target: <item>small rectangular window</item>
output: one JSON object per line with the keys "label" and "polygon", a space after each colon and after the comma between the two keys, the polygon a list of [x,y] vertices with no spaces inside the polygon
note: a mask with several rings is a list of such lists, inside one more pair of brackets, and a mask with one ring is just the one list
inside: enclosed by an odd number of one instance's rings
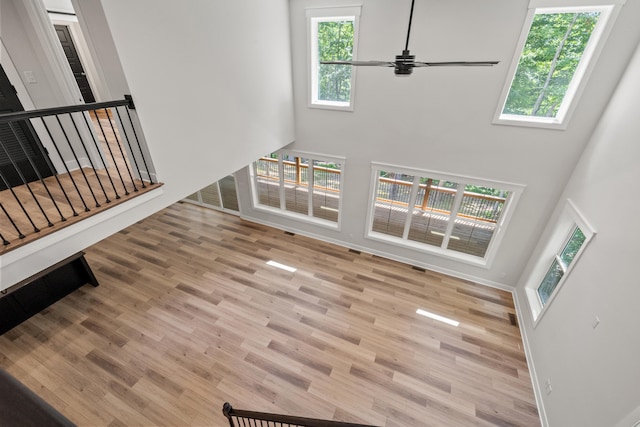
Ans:
{"label": "small rectangular window", "polygon": [[316,222],[337,226],[339,220],[341,196],[341,180],[344,160],[327,156],[307,155],[298,155],[291,153],[273,153],[257,160],[252,167],[254,201],[256,206],[269,209],[275,208],[281,213]]}
{"label": "small rectangular window", "polygon": [[476,180],[465,177],[444,177],[437,174],[419,171],[401,170],[381,165],[374,168],[375,181],[370,213],[370,224],[368,236],[373,238],[392,241],[396,243],[448,255],[453,258],[466,259],[475,259],[477,263],[485,265],[490,256],[491,248],[504,228],[503,214],[508,206],[513,203],[521,188],[508,184]]}
{"label": "small rectangular window", "polygon": [[554,258],[537,291],[541,302],[544,307],[561,280],[567,271],[572,262],[579,252],[586,240],[586,236],[578,226],[575,226],[569,237],[559,253]]}
{"label": "small rectangular window", "polygon": [[353,67],[337,65],[320,64],[321,61],[336,60],[355,60],[357,41],[358,23],[360,11],[360,7],[346,7],[344,8],[318,9],[307,9],[307,16],[309,21],[310,57],[310,106],[326,108],[352,110],[355,74]]}
{"label": "small rectangular window", "polygon": [[526,38],[522,38],[518,58],[514,59],[508,91],[503,92],[497,122],[510,124],[559,126],[564,124],[590,69],[596,53],[601,48],[600,43],[612,6],[537,8],[531,11],[527,21],[529,27],[525,26]]}
{"label": "small rectangular window", "polygon": [[567,200],[567,204],[558,219],[554,228],[551,233],[527,280],[525,288],[535,326],[550,306],[571,272],[587,245],[595,234],[594,230],[576,208],[572,201]]}

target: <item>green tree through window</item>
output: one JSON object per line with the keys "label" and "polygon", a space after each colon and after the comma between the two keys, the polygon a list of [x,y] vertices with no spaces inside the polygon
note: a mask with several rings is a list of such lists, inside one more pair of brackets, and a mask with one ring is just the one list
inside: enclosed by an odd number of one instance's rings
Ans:
{"label": "green tree through window", "polygon": [[537,13],[534,18],[503,110],[503,114],[546,117],[556,117],[598,20],[601,12],[581,12],[579,13]]}
{"label": "green tree through window", "polygon": [[[318,22],[317,39],[318,37],[318,55],[319,61],[340,60],[351,60],[353,55],[354,23],[352,20],[343,20],[339,21],[328,21]],[[341,65],[331,65],[319,64],[318,77],[318,99],[328,101],[349,102],[351,94],[351,79],[352,67]]]}

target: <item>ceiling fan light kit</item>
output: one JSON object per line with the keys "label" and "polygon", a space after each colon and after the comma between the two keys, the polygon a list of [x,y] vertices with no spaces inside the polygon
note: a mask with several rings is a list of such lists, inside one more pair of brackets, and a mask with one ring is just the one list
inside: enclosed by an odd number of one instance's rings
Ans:
{"label": "ceiling fan light kit", "polygon": [[460,66],[492,66],[498,64],[500,61],[458,61],[436,62],[415,62],[415,55],[411,55],[408,48],[415,0],[412,0],[405,46],[401,55],[395,55],[395,61],[390,62],[384,61],[321,61],[320,64],[329,65],[373,66],[393,67],[395,75],[400,76],[407,76],[413,73],[413,68],[421,67]]}

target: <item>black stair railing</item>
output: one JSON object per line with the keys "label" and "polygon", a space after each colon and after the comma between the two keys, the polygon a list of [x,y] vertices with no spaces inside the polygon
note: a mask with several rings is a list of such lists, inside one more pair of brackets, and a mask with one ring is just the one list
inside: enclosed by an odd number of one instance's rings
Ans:
{"label": "black stair railing", "polygon": [[0,193],[2,197],[0,205],[0,239],[5,247],[14,240],[24,239],[27,234],[40,232],[42,228],[51,227],[83,212],[87,212],[156,184],[152,163],[130,110],[135,108],[131,97],[127,95],[122,100],[0,114]]}
{"label": "black stair railing", "polygon": [[351,423],[339,421],[317,419],[285,415],[251,411],[234,409],[228,402],[225,402],[222,409],[223,413],[228,420],[230,427],[376,427],[371,425]]}

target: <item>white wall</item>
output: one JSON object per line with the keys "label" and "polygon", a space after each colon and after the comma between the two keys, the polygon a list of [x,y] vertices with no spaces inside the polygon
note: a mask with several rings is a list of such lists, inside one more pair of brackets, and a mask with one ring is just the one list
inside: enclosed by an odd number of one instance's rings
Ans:
{"label": "white wall", "polygon": [[[65,97],[57,86],[50,70],[46,55],[39,43],[25,11],[25,5],[15,0],[0,0],[0,7],[1,11],[0,37],[10,56],[11,60],[18,71],[22,83],[36,108],[45,108],[63,105]],[[31,71],[36,79],[36,83],[29,83],[25,77],[24,71]]]}
{"label": "white wall", "polygon": [[[294,138],[288,8],[287,0],[265,2],[261,0],[228,1],[192,0],[187,6],[168,0],[129,1],[125,0],[109,0],[101,3],[129,88],[137,107],[137,112],[159,179],[165,184],[160,191],[136,203],[128,210],[114,208],[92,219],[71,226],[34,244],[25,246],[0,257],[0,290],[17,282],[141,219],[246,165],[261,155],[290,143]],[[99,37],[103,28],[89,28],[91,40]],[[3,7],[2,17],[4,25],[5,11]]]}
{"label": "white wall", "polygon": [[86,42],[88,53],[91,59],[89,63],[91,73],[95,78],[94,84],[98,101],[106,101],[120,99],[126,94],[131,94],[120,60],[119,55],[113,40],[100,0],[73,0],[73,6],[78,18],[80,28]]}
{"label": "white wall", "polygon": [[[640,112],[640,48],[638,48],[613,98],[579,162],[556,208],[556,213],[547,227],[519,284],[517,293],[521,307],[529,307],[522,287],[529,281],[529,273],[553,230],[555,220],[568,197],[597,231],[548,309],[534,330],[529,310],[524,310],[521,325],[527,335],[538,384],[551,380],[553,390],[551,394],[541,396],[550,426],[608,426],[631,427],[636,419],[626,419],[624,424],[618,424],[640,404],[640,318],[638,304],[640,297],[637,263],[640,258],[640,246],[636,243],[640,232],[638,217],[637,185],[640,180],[639,158]],[[595,329],[592,325],[597,315],[601,322]]]}
{"label": "white wall", "polygon": [[67,13],[71,14],[75,13],[71,0],[43,0],[45,6],[48,11]]}
{"label": "white wall", "polygon": [[[416,1],[410,48],[419,60],[500,60],[500,65],[490,68],[419,68],[409,77],[395,77],[391,68],[358,67],[354,112],[320,110],[307,107],[307,44],[305,8],[333,5],[353,5],[352,0],[296,0],[290,2],[296,120],[296,141],[292,149],[345,157],[346,161],[342,231],[336,232],[251,210],[248,196],[244,197],[242,214],[246,217],[303,232],[432,268],[491,284],[515,285],[541,231],[633,49],[623,49],[625,37],[638,38],[640,32],[632,16],[638,16],[637,3],[629,18],[622,16],[609,40],[617,49],[603,51],[601,66],[596,67],[567,131],[536,129],[491,124],[527,10],[527,2],[498,0],[487,3],[470,0],[452,2]],[[372,161],[527,185],[492,266],[488,269],[364,239]],[[362,0],[358,60],[392,60],[404,46],[410,1]]]}
{"label": "white wall", "polygon": [[175,201],[246,165],[265,152],[281,147],[294,139],[288,16],[288,1],[282,0],[265,2],[260,0],[228,1],[198,0],[179,5],[173,1],[145,1],[109,0],[102,3],[122,64],[159,177],[165,183],[166,201]]}

